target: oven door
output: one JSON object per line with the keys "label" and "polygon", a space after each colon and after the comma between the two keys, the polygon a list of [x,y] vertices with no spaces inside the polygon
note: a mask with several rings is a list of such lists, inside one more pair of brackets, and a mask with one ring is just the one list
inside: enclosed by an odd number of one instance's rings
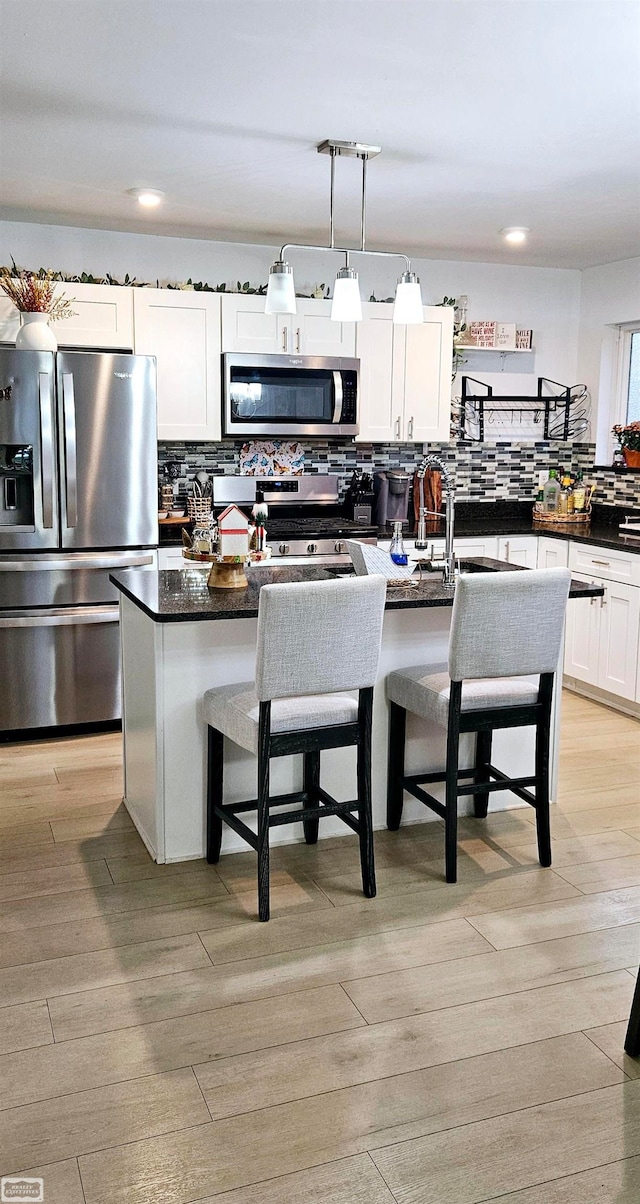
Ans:
{"label": "oven door", "polygon": [[338,437],[352,437],[358,433],[357,408],[358,360],[337,358],[226,353],[223,357],[223,435],[229,437],[269,437],[290,436],[327,438]]}

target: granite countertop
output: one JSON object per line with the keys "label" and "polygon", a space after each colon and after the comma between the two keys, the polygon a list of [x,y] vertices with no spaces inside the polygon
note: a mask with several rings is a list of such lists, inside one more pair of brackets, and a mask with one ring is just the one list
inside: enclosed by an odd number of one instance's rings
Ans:
{"label": "granite countertop", "polygon": [[[210,590],[207,585],[208,565],[202,568],[192,565],[180,570],[125,570],[110,574],[109,578],[116,588],[154,621],[162,623],[247,618],[255,618],[258,613],[259,590],[263,584],[331,580],[343,572],[342,567],[332,570],[310,565],[282,567],[256,567],[247,569],[249,585],[243,590]],[[424,574],[416,586],[388,587],[386,610],[453,606],[453,591],[444,587],[439,574]],[[474,557],[462,562],[468,571],[527,571],[516,566],[487,558]],[[572,580],[570,598],[600,596],[605,591],[600,587]]]}
{"label": "granite countertop", "polygon": [[[553,524],[545,522],[533,523],[532,502],[512,500],[493,502],[460,502],[456,503],[455,534],[457,538],[480,536],[540,535],[552,538],[570,539],[575,542],[623,550],[632,550],[640,553],[640,537],[619,535],[618,527],[626,516],[634,516],[640,520],[640,509],[629,506],[594,505],[590,521],[578,524]],[[444,514],[441,519],[431,520],[428,530],[428,536],[435,539],[445,535]],[[380,538],[390,538],[389,531],[380,531]],[[158,546],[168,546],[167,541]],[[174,543],[179,544],[180,540],[176,538]]]}

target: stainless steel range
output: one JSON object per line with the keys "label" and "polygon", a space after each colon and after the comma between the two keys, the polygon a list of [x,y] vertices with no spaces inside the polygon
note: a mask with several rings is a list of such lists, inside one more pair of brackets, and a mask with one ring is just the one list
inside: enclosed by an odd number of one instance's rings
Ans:
{"label": "stainless steel range", "polygon": [[305,476],[256,477],[236,475],[213,478],[213,503],[216,510],[233,502],[248,513],[256,501],[263,500],[268,505],[267,541],[272,550],[272,560],[290,563],[294,560],[313,561],[324,563],[349,563],[345,540],[356,538],[375,545],[377,538],[377,527],[365,525],[343,517],[339,500],[338,478],[330,475],[310,474]]}

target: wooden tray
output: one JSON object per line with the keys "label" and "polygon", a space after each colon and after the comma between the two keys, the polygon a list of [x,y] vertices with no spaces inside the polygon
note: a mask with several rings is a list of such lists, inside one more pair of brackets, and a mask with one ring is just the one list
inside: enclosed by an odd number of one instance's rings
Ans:
{"label": "wooden tray", "polygon": [[554,525],[566,525],[571,526],[589,521],[591,516],[591,507],[578,513],[564,514],[551,514],[540,511],[534,507],[533,518],[535,522],[546,523]]}

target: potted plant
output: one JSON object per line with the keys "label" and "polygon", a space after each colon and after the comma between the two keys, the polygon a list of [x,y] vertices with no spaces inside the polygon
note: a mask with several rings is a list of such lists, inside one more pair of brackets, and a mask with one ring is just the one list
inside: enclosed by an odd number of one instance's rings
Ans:
{"label": "potted plant", "polygon": [[612,431],[620,446],[627,467],[640,469],[640,421],[635,421],[623,426],[619,424],[613,426]]}
{"label": "potted plant", "polygon": [[16,337],[16,348],[23,349],[56,351],[57,339],[47,323],[57,321],[73,316],[72,302],[62,294],[54,295],[55,284],[54,273],[42,270],[37,273],[18,268],[12,259],[12,268],[0,267],[0,288],[19,310],[21,317],[21,326]]}

